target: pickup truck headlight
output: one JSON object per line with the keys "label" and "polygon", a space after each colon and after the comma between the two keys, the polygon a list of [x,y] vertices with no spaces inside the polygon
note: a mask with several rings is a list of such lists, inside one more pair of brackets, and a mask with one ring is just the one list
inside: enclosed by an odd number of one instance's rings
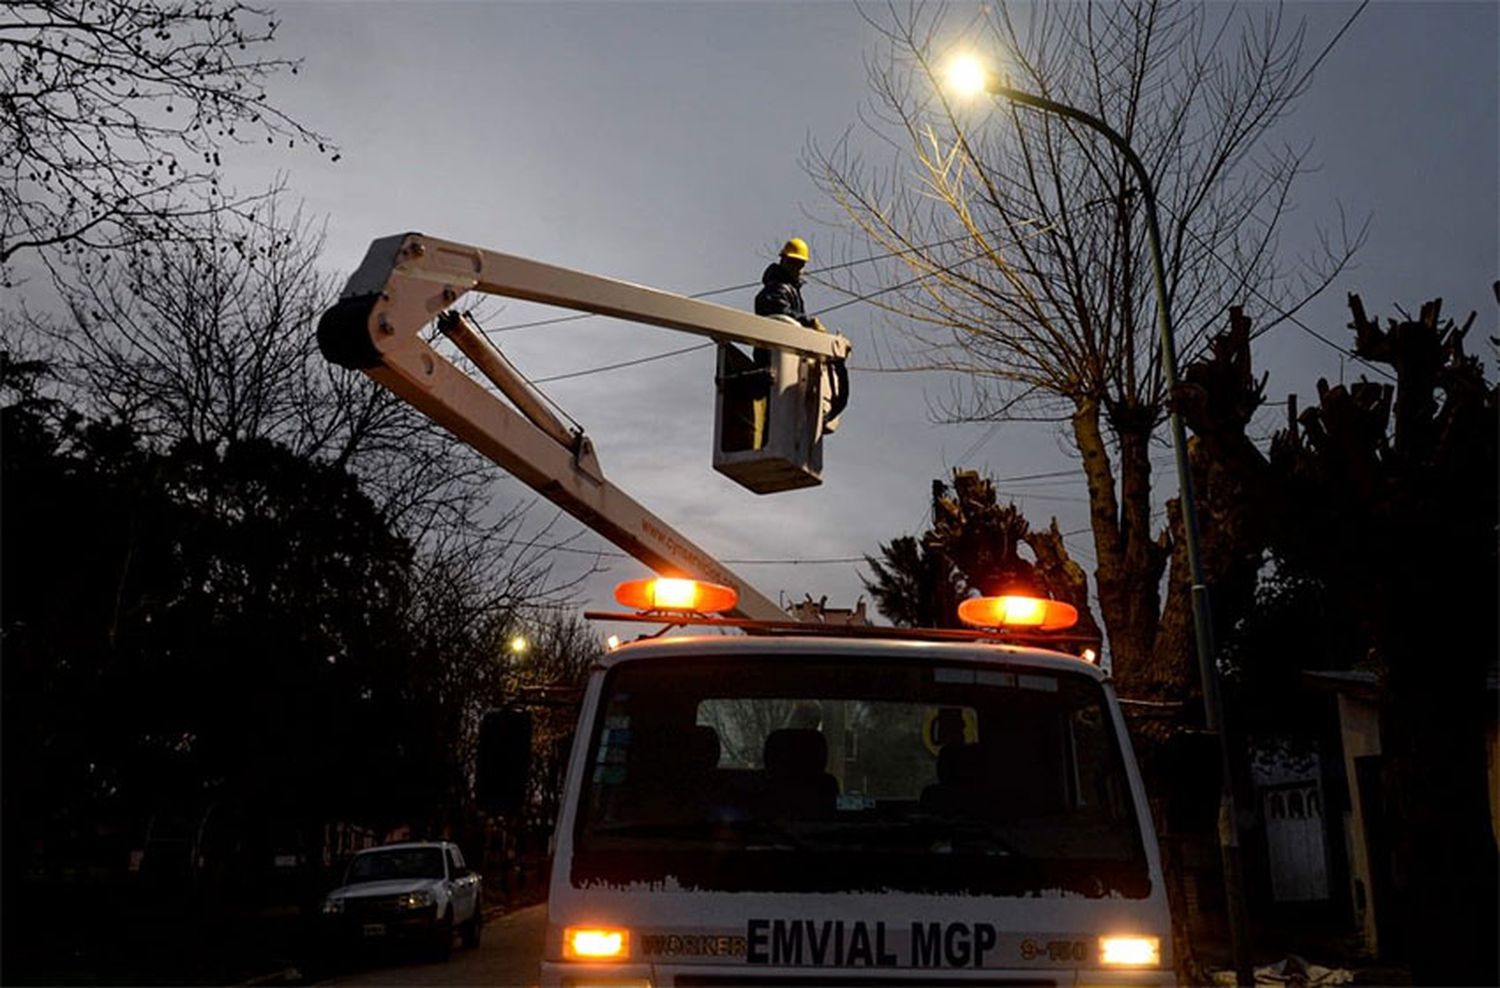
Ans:
{"label": "pickup truck headlight", "polygon": [[343,913],[344,909],[344,903],[343,899],[330,897],[325,899],[322,904],[321,911],[324,915],[335,915]]}
{"label": "pickup truck headlight", "polygon": [[435,901],[433,895],[427,891],[415,891],[399,896],[397,902],[399,908],[411,910],[431,907]]}

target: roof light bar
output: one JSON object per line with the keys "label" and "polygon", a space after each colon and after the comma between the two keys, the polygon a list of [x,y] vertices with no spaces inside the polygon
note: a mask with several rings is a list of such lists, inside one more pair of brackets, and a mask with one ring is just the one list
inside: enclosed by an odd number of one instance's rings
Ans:
{"label": "roof light bar", "polygon": [[1042,631],[1062,630],[1074,626],[1078,620],[1078,613],[1075,607],[1060,601],[1032,597],[1008,595],[1004,596],[971,598],[961,602],[958,611],[959,619],[968,626],[986,628],[1027,628]]}
{"label": "roof light bar", "polygon": [[738,601],[738,594],[733,588],[703,581],[665,578],[651,578],[624,582],[616,586],[614,593],[616,601],[623,606],[650,612],[671,611],[700,613],[717,613],[733,609]]}

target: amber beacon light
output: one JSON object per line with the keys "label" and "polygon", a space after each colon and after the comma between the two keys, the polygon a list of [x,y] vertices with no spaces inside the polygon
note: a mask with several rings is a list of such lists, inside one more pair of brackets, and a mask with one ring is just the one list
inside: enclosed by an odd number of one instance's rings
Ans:
{"label": "amber beacon light", "polygon": [[715,613],[730,610],[738,603],[738,594],[733,588],[703,581],[685,579],[652,578],[625,582],[615,586],[614,597],[621,605],[643,611],[676,611],[702,613]]}
{"label": "amber beacon light", "polygon": [[1078,613],[1075,607],[1060,601],[1024,596],[1007,595],[1003,596],[970,598],[960,603],[958,613],[960,620],[970,626],[988,628],[1021,628],[1044,631],[1062,630],[1077,624]]}

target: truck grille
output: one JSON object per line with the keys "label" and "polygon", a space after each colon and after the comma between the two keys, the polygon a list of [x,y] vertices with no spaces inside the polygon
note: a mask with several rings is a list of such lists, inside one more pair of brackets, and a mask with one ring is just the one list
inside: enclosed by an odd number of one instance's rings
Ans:
{"label": "truck grille", "polygon": [[347,898],[345,902],[345,915],[356,918],[389,917],[405,914],[410,911],[401,910],[398,904],[399,895],[385,895]]}

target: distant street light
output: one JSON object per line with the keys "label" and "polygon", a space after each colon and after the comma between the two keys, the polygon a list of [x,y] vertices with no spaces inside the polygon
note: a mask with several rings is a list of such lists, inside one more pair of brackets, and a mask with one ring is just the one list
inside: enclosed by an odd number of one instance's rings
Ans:
{"label": "distant street light", "polygon": [[529,650],[530,644],[528,640],[522,635],[516,635],[509,640],[509,650],[514,654],[518,656],[524,654]]}
{"label": "distant street light", "polygon": [[1189,565],[1192,609],[1207,728],[1218,735],[1222,776],[1220,817],[1218,831],[1235,970],[1239,984],[1252,984],[1238,827],[1214,643],[1213,625],[1200,553],[1197,513],[1183,421],[1173,399],[1178,383],[1176,352],[1164,267],[1154,184],[1132,146],[1108,124],[1088,112],[1007,86],[973,54],[962,54],[949,59],[945,72],[947,87],[958,96],[971,96],[984,92],[1037,110],[1075,120],[1105,137],[1125,157],[1137,180],[1145,206],[1149,246],[1154,276],[1161,358],[1170,414],[1169,419],[1179,483],[1186,553]]}

